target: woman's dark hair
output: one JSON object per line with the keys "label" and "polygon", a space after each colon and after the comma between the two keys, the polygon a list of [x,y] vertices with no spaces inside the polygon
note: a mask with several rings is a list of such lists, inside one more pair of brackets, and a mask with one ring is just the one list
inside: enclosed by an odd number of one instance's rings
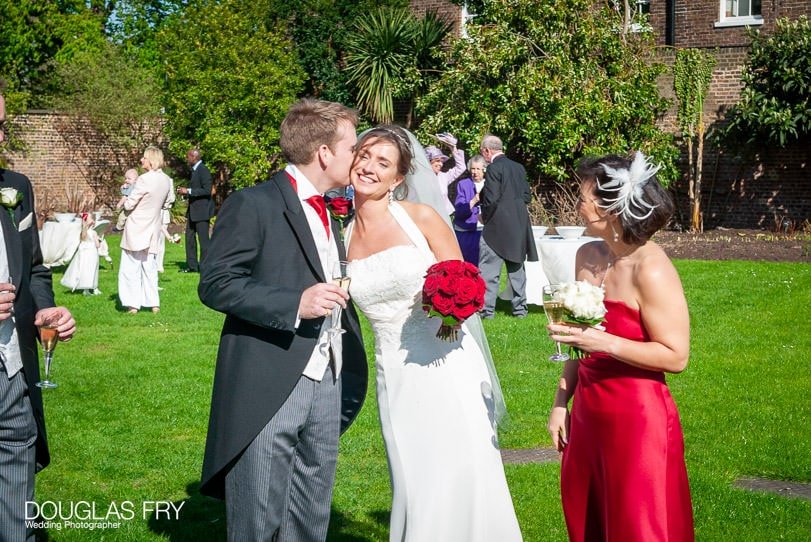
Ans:
{"label": "woman's dark hair", "polygon": [[[642,199],[654,207],[648,216],[642,219],[635,218],[626,213],[612,212],[619,216],[622,232],[622,240],[626,243],[636,245],[644,244],[654,233],[666,225],[675,210],[672,198],[653,175],[642,184]],[[618,170],[630,170],[632,163],[630,159],[617,155],[608,155],[598,158],[586,158],[578,165],[576,173],[581,183],[587,181],[595,181],[594,192],[600,206],[608,206],[607,200],[611,200],[617,197],[616,190],[602,188],[612,181],[603,166]],[[633,208],[634,213],[643,216],[648,213],[648,208]]]}

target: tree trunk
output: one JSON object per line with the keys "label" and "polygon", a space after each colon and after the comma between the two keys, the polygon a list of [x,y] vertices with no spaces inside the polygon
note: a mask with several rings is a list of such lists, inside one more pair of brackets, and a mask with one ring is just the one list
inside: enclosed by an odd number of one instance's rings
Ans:
{"label": "tree trunk", "polygon": [[690,229],[692,230],[696,207],[695,204],[696,199],[695,196],[695,176],[693,150],[693,135],[691,129],[687,139],[688,165],[687,171],[688,179],[688,197],[690,205]]}
{"label": "tree trunk", "polygon": [[696,172],[695,177],[695,181],[694,204],[691,223],[691,230],[697,232],[703,232],[703,224],[701,206],[701,190],[703,162],[703,149],[705,128],[703,121],[703,111],[699,110],[698,120],[697,145],[697,154],[695,168]]}

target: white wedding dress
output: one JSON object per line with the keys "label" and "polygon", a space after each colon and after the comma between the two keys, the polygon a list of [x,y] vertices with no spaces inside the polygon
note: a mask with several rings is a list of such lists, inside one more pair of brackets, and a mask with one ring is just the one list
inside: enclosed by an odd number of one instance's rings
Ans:
{"label": "white wedding dress", "polygon": [[522,539],[506,480],[494,427],[489,374],[478,344],[463,325],[457,342],[446,342],[435,337],[440,324],[439,318],[428,318],[421,305],[421,293],[426,270],[435,260],[425,238],[403,208],[398,203],[390,203],[389,210],[412,241],[412,245],[395,246],[351,263],[352,277],[350,292],[353,300],[370,322],[375,335],[378,409],[387,453],[393,492],[390,532],[390,541],[432,542],[508,542]]}

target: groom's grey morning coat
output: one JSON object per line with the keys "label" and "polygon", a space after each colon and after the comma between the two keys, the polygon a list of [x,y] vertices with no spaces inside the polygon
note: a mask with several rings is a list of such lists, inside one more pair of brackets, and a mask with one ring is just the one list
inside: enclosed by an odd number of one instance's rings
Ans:
{"label": "groom's grey morning coat", "polygon": [[[226,314],[217,361],[200,493],[222,498],[224,494],[224,477],[229,468],[283,404],[301,376],[317,341],[324,318],[301,320],[298,328],[294,328],[302,291],[325,279],[314,240],[299,199],[286,174],[280,171],[266,183],[239,191],[229,196],[220,210],[199,287],[200,298],[208,306]],[[351,303],[343,314],[343,347],[341,429],[350,425],[360,408],[366,394],[368,371],[357,315]],[[333,220],[333,230],[341,259],[345,259],[345,250]]]}

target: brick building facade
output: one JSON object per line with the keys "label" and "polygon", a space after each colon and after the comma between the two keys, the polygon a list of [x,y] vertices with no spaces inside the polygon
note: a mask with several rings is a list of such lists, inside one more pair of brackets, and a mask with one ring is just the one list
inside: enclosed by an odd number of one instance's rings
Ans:
{"label": "brick building facade", "polygon": [[[738,157],[734,149],[717,150],[705,144],[703,187],[704,222],[707,228],[719,227],[772,228],[776,222],[790,221],[797,227],[811,217],[811,183],[810,142],[806,140],[785,149],[765,148],[754,157]],[[726,0],[652,0],[641,3],[649,6],[649,20],[665,63],[672,66],[676,48],[699,47],[713,51],[718,60],[705,104],[705,119],[709,124],[722,123],[725,111],[739,100],[741,88],[740,75],[746,59],[748,40],[745,27],[737,23],[748,21],[767,33],[773,29],[777,18],[811,16],[811,0],[761,0],[760,16],[749,18],[726,18],[722,10]],[[91,149],[72,149],[60,132],[66,122],[61,116],[45,112],[30,112],[12,119],[18,132],[25,136],[28,152],[8,155],[10,166],[33,179],[40,206],[51,205],[58,210],[67,209],[69,192],[80,191],[98,208],[110,202],[110,191],[100,190],[99,174],[109,174],[112,168],[122,175],[129,158],[124,159],[103,140]],[[411,9],[420,16],[429,9],[455,24],[457,33],[461,28],[466,14],[462,8],[445,0],[410,0]],[[672,133],[677,133],[675,104],[660,121],[662,128]],[[672,74],[668,73],[660,80],[660,92],[673,101]],[[680,212],[686,214],[687,207],[684,182],[678,182],[676,187]],[[686,158],[681,165],[686,170]]]}
{"label": "brick building facade", "polygon": [[[776,223],[782,224],[788,220],[796,228],[811,218],[811,140],[807,139],[783,149],[764,147],[754,156],[739,156],[736,149],[717,149],[706,143],[704,149],[702,202],[705,228],[732,227],[774,229]],[[727,6],[724,0],[661,1],[651,0],[649,20],[660,48],[660,57],[667,66],[673,66],[676,48],[699,48],[712,51],[717,61],[704,106],[704,116],[708,129],[723,126],[725,112],[739,100],[742,87],[741,76],[747,57],[749,41],[744,21],[766,34],[772,31],[778,18],[796,19],[802,15],[811,16],[811,0],[761,0],[760,13],[749,17],[726,17],[721,8]],[[674,103],[661,122],[662,129],[678,134],[672,73],[666,73],[660,80],[660,93]],[[676,185],[680,210],[687,210],[686,181]],[[686,149],[683,149],[682,169],[686,170]]]}
{"label": "brick building facade", "polygon": [[[706,144],[703,168],[703,193],[704,221],[706,227],[772,228],[775,222],[791,221],[796,227],[811,218],[811,165],[809,153],[811,142],[807,140],[785,149],[765,148],[754,157],[739,157],[733,149],[715,149]],[[726,0],[650,0],[636,3],[646,5],[649,10],[649,22],[659,47],[662,61],[672,67],[676,48],[696,47],[714,51],[717,61],[704,107],[705,120],[710,127],[723,121],[725,112],[740,99],[741,73],[747,57],[748,39],[745,22],[767,34],[772,31],[778,18],[797,18],[803,15],[811,17],[811,0],[761,0],[760,13],[748,17],[726,16]],[[457,33],[464,16],[462,9],[446,0],[410,0],[411,8],[419,15],[430,9],[457,23]],[[673,106],[659,121],[662,128],[670,133],[678,134],[672,73],[667,73],[660,79],[660,93],[673,102]],[[683,180],[676,187],[680,211],[687,213],[686,184]],[[684,171],[687,167],[685,154],[681,166]],[[689,222],[686,216],[679,219],[682,224]]]}

